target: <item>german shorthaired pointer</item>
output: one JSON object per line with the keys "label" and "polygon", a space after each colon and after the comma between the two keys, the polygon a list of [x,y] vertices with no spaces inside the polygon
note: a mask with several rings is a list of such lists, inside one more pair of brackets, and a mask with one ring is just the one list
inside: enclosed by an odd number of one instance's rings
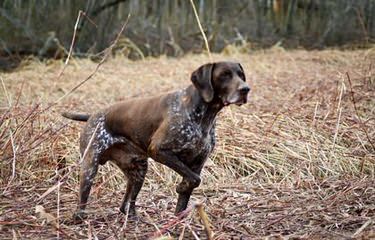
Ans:
{"label": "german shorthaired pointer", "polygon": [[200,173],[205,162],[215,145],[215,119],[218,112],[225,106],[232,104],[241,105],[247,102],[247,96],[250,89],[246,81],[244,71],[239,63],[227,62],[217,62],[203,65],[191,74],[192,85],[182,90],[157,96],[144,98],[134,98],[121,102],[95,114],[62,113],[65,118],[81,121],[88,121],[80,137],[80,150],[83,157],[80,178],[80,190],[78,207],[74,217],[78,222],[84,218],[84,212],[92,185],[99,166],[104,164],[109,160],[113,161],[124,173],[128,179],[126,191],[120,211],[124,213],[128,210],[130,215],[136,216],[135,203],[138,194],[143,184],[147,169],[149,157],[160,163],[165,165],[177,172],[183,179],[176,189],[179,196],[175,212],[178,213],[186,209],[191,194],[194,188],[198,187],[201,181]]}

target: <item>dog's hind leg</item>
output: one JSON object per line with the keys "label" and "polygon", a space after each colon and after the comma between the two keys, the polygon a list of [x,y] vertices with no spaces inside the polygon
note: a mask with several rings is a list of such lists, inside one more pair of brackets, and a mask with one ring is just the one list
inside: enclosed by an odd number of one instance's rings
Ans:
{"label": "dog's hind leg", "polygon": [[97,174],[98,168],[99,163],[98,156],[94,151],[95,150],[92,149],[88,150],[85,157],[82,162],[81,170],[80,175],[80,182],[79,201],[78,205],[77,210],[73,216],[74,220],[77,221],[82,221],[85,217],[84,211],[86,207],[88,199],[94,179],[95,175]]}
{"label": "dog's hind leg", "polygon": [[126,192],[122,203],[120,209],[121,212],[125,214],[129,213],[130,216],[135,217],[137,216],[135,208],[135,205],[136,199],[143,185],[144,181],[147,172],[148,162],[147,164],[147,159],[134,159],[133,162],[136,167],[133,169],[125,168],[127,169],[122,169],[127,177],[128,181],[127,183]]}
{"label": "dog's hind leg", "polygon": [[148,166],[147,157],[143,154],[137,149],[133,148],[130,144],[125,144],[111,150],[111,158],[115,163],[122,171],[125,175],[127,179],[127,184],[126,191],[124,196],[123,201],[120,207],[120,211],[125,214],[129,214],[129,216],[135,217],[136,215],[135,205],[136,199],[143,185],[145,177],[147,172]]}

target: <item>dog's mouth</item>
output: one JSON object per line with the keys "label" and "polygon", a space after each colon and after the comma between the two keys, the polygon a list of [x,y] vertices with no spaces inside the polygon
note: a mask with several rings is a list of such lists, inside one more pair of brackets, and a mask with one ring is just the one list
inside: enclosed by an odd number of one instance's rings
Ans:
{"label": "dog's mouth", "polygon": [[242,106],[242,105],[247,103],[247,97],[246,97],[242,99],[234,103],[234,104],[238,106]]}
{"label": "dog's mouth", "polygon": [[236,104],[234,105],[240,106],[247,103],[247,98],[248,98],[247,94],[235,94],[234,96],[224,99],[222,99],[224,106],[227,106],[231,104]]}

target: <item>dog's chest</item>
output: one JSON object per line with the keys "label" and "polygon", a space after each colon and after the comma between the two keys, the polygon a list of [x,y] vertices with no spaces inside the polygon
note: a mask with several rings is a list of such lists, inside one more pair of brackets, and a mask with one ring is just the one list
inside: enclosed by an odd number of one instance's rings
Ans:
{"label": "dog's chest", "polygon": [[214,135],[209,132],[197,123],[190,121],[184,121],[172,125],[169,131],[168,136],[169,140],[167,146],[175,153],[179,155],[188,157],[189,158],[194,157],[204,152],[210,153],[213,147]]}
{"label": "dog's chest", "polygon": [[176,98],[171,101],[170,104],[169,114],[170,116],[164,142],[163,147],[172,151],[181,158],[193,158],[204,153],[209,153],[212,151],[214,143],[214,118],[209,121],[205,120],[206,109],[205,107],[189,108],[188,104],[184,103],[183,92],[177,93]]}
{"label": "dog's chest", "polygon": [[171,133],[175,136],[177,144],[179,147],[188,148],[193,148],[201,144],[202,141],[204,136],[202,130],[198,124],[193,122],[183,122],[185,123],[180,123],[175,125],[171,127]]}

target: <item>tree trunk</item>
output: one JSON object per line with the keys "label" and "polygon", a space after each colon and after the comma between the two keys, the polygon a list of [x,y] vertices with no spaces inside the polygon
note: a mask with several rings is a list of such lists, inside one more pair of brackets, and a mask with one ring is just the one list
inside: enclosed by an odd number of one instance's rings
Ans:
{"label": "tree trunk", "polygon": [[293,16],[295,13],[295,6],[297,1],[296,0],[292,0],[289,2],[287,15],[286,22],[286,35],[289,36],[293,33]]}

